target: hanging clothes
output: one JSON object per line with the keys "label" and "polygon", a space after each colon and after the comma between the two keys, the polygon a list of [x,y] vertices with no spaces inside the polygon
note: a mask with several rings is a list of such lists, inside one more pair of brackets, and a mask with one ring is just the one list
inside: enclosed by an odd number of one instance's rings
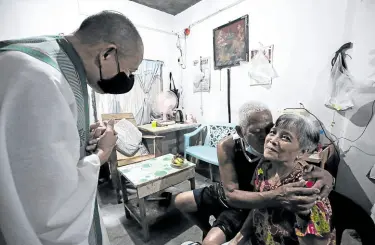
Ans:
{"label": "hanging clothes", "polygon": [[152,105],[154,105],[158,94],[160,94],[162,86],[162,72],[163,62],[151,60],[143,60],[135,74],[135,82],[133,88],[129,93],[120,95],[96,94],[96,103],[98,116],[105,113],[133,113],[138,126],[152,122],[151,121]]}
{"label": "hanging clothes", "polygon": [[355,89],[354,79],[347,68],[347,65],[345,59],[346,53],[345,55],[346,50],[352,48],[353,44],[349,42],[343,45],[340,49],[336,51],[335,55],[331,62],[332,67],[330,77],[330,93],[328,98],[324,106],[337,111],[344,111],[353,108],[354,104],[353,102],[352,95]]}

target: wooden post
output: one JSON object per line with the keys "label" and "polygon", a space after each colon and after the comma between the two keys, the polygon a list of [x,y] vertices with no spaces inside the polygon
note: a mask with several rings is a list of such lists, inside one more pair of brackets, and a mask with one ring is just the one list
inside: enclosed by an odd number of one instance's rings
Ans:
{"label": "wooden post", "polygon": [[228,112],[228,122],[231,123],[231,113],[230,96],[230,72],[231,74],[230,69],[229,67],[227,70],[227,96]]}

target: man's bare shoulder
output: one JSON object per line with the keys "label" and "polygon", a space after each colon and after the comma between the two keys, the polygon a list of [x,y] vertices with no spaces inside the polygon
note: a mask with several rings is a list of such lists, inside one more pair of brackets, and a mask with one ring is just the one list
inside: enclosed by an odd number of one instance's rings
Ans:
{"label": "man's bare shoulder", "polygon": [[218,149],[226,151],[229,150],[233,151],[232,150],[234,149],[235,145],[235,141],[234,141],[232,136],[230,135],[231,136],[227,136],[220,141],[218,145]]}
{"label": "man's bare shoulder", "polygon": [[224,138],[219,142],[217,152],[218,152],[219,164],[230,163],[231,163],[234,156],[234,153],[235,141],[234,141],[232,136],[228,136]]}

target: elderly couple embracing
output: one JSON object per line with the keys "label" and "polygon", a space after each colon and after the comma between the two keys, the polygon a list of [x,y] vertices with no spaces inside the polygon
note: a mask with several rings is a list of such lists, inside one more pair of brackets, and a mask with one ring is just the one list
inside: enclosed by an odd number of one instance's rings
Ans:
{"label": "elderly couple embracing", "polygon": [[[182,193],[176,196],[175,203],[176,207],[185,214],[203,230],[203,245],[222,244],[226,242],[231,245],[239,244],[266,245],[328,245],[335,244],[335,237],[331,222],[332,210],[327,196],[334,186],[334,179],[331,174],[321,168],[310,165],[304,160],[304,155],[315,150],[319,142],[319,128],[310,119],[303,116],[292,114],[283,114],[273,123],[272,114],[265,104],[257,102],[247,102],[240,110],[240,119],[235,134],[223,139],[218,146],[218,157],[221,182],[199,189]],[[212,214],[216,219],[213,224],[209,224],[209,218]]]}

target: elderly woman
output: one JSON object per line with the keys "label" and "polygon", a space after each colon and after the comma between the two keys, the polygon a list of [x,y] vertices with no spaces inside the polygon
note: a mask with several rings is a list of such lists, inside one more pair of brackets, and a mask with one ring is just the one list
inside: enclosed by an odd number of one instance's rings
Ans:
{"label": "elderly woman", "polygon": [[[319,200],[318,195],[315,206],[308,212],[304,214],[296,214],[285,209],[281,208],[275,208],[253,209],[249,215],[241,230],[231,242],[230,244],[273,245],[328,245],[335,244],[334,237],[330,223],[331,213],[331,207],[328,199]],[[295,182],[302,181],[302,176],[305,168],[308,164],[301,157],[316,148],[319,140],[319,130],[311,121],[304,117],[292,114],[286,114],[279,117],[274,126],[265,139],[264,152],[264,158],[258,165],[253,178],[254,191],[259,192],[264,192],[275,189],[284,185]],[[307,183],[306,189],[310,187],[310,183]]]}

